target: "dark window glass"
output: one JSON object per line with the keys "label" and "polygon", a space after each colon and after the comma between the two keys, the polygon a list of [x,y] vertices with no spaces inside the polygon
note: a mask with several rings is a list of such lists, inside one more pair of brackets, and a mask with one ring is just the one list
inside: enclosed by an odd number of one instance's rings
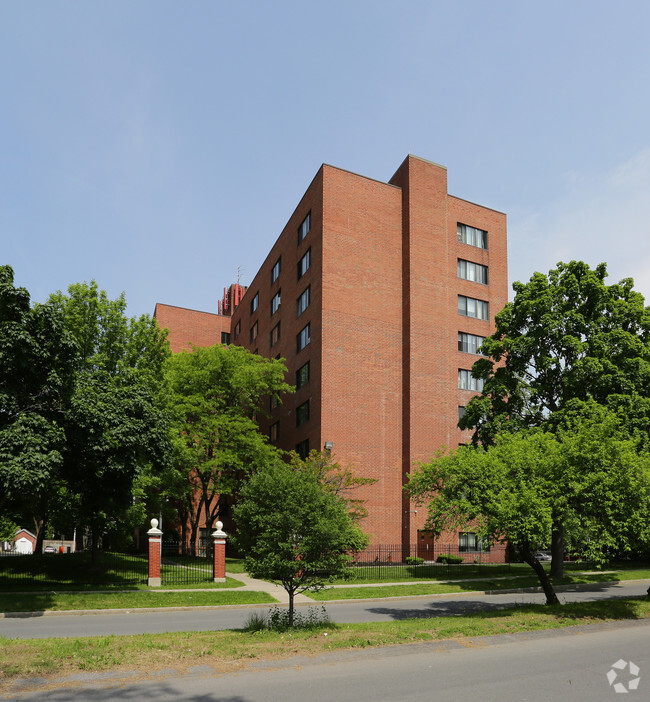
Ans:
{"label": "dark window glass", "polygon": [[311,211],[305,218],[301,224],[298,230],[298,243],[300,244],[308,234],[311,228]]}
{"label": "dark window glass", "polygon": [[489,320],[489,304],[488,302],[468,297],[462,295],[458,295],[458,313],[465,316],[485,320]]}
{"label": "dark window glass", "polygon": [[252,314],[257,310],[259,303],[259,293],[256,293],[252,300],[251,299],[250,308],[250,313]]}
{"label": "dark window glass", "polygon": [[307,439],[296,444],[295,448],[296,452],[300,458],[304,460],[308,457],[309,453],[309,440]]}
{"label": "dark window glass", "polygon": [[296,371],[296,389],[299,389],[307,384],[309,380],[310,372],[310,365],[309,361]]}
{"label": "dark window glass", "polygon": [[227,345],[231,343],[231,334],[227,332],[221,332],[221,344]]}
{"label": "dark window glass", "polygon": [[251,327],[250,332],[250,341],[251,343],[257,338],[258,334],[258,322],[255,322],[253,326]]}
{"label": "dark window glass", "polygon": [[479,248],[486,249],[488,248],[487,241],[488,243],[487,231],[468,226],[460,223],[457,223],[457,238],[459,242],[471,245]]}
{"label": "dark window glass", "polygon": [[273,346],[279,341],[280,337],[280,323],[279,323],[271,330],[270,339],[270,345]]}
{"label": "dark window glass", "polygon": [[305,290],[299,297],[297,300],[297,316],[299,316],[306,310],[310,303],[310,285]]}
{"label": "dark window glass", "polygon": [[279,290],[273,297],[271,301],[271,316],[273,316],[278,310],[281,304],[281,291]]}
{"label": "dark window glass", "polygon": [[458,332],[458,351],[474,354],[478,354],[478,350],[483,343],[485,337],[468,333]]}
{"label": "dark window glass", "polygon": [[488,268],[487,266],[472,262],[462,259],[458,259],[457,264],[457,274],[459,278],[487,285],[488,283]]}
{"label": "dark window glass", "polygon": [[280,274],[281,270],[281,257],[280,257],[273,266],[271,274],[271,282],[274,283],[278,278]]}
{"label": "dark window glass", "polygon": [[298,280],[307,272],[310,267],[311,259],[311,249],[308,249],[307,251],[298,263]]}
{"label": "dark window glass", "polygon": [[271,442],[276,442],[278,438],[279,434],[279,422],[276,422],[270,426],[269,437]]}
{"label": "dark window glass", "polygon": [[299,352],[307,346],[310,342],[310,324],[307,324],[299,333],[297,336],[297,352]]}

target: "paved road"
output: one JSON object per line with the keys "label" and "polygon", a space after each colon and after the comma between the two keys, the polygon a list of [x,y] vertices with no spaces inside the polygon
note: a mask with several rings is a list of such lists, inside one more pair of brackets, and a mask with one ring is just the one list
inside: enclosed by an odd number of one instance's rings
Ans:
{"label": "paved road", "polygon": [[[168,610],[141,612],[134,610],[128,614],[103,612],[99,614],[15,617],[10,616],[0,619],[0,636],[11,638],[79,637],[116,634],[159,633],[178,631],[231,629],[242,627],[251,610],[268,611],[268,605],[262,607],[227,607],[173,611]],[[432,596],[325,604],[331,620],[338,623],[385,621],[415,617],[446,616],[481,610],[487,610],[519,603],[544,603],[542,593],[527,593],[483,595],[469,593],[461,595]],[[591,585],[588,590],[580,589],[558,593],[561,601],[591,601],[604,598],[640,596],[646,593],[650,580],[619,583],[615,585]]]}
{"label": "paved road", "polygon": [[221,675],[207,665],[187,672],[170,671],[116,676],[110,673],[92,676],[72,676],[47,685],[35,683],[8,691],[8,699],[46,702],[111,702],[115,700],[218,702],[353,702],[463,702],[469,700],[484,702],[545,702],[555,699],[571,702],[593,702],[610,701],[619,697],[606,678],[613,664],[621,659],[628,664],[614,682],[629,686],[631,679],[629,661],[639,667],[639,687],[628,693],[627,702],[647,700],[650,687],[650,621],[641,620],[494,637],[484,637],[458,642],[436,642],[321,655],[314,658],[296,658],[283,661],[262,661],[236,673]]}

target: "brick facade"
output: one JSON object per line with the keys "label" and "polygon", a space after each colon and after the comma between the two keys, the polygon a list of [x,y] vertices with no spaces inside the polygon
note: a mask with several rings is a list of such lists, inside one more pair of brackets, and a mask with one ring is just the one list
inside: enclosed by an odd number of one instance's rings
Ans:
{"label": "brick facade", "polygon": [[[296,384],[296,372],[309,363],[309,381],[259,424],[263,433],[277,432],[276,444],[283,449],[307,448],[320,450],[331,441],[336,460],[379,482],[363,489],[369,514],[363,525],[373,543],[417,543],[425,518],[425,510],[413,508],[401,490],[415,463],[429,460],[440,446],[454,448],[469,437],[457,428],[459,410],[471,397],[472,391],[458,389],[458,370],[470,369],[477,355],[458,351],[458,332],[486,336],[494,331],[493,317],[507,302],[506,216],[447,194],[446,168],[409,155],[389,182],[381,182],[326,165],[321,167],[252,282],[230,321],[231,341],[266,356],[285,358],[289,383]],[[180,348],[191,340],[199,346],[204,330],[191,331],[192,320],[175,318],[164,305],[164,323],[157,308],[156,315]],[[458,259],[488,267],[489,284],[458,278]],[[489,320],[459,314],[459,295],[489,304]],[[487,232],[487,249],[459,242],[457,234],[458,223]],[[309,343],[298,351],[297,336],[309,325]],[[309,305],[299,313],[298,300],[309,286]],[[298,266],[309,250],[310,266],[299,278]],[[301,241],[299,231],[307,217],[311,226]],[[280,306],[275,310],[273,299],[280,292]],[[442,535],[453,544],[458,534]]]}

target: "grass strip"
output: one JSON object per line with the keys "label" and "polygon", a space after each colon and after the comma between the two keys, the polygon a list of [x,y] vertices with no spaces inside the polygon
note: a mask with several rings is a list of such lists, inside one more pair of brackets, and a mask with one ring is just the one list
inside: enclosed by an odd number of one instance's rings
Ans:
{"label": "grass strip", "polygon": [[[310,597],[318,601],[353,599],[366,599],[466,592],[479,591],[497,591],[540,586],[539,579],[535,576],[501,579],[469,579],[458,582],[438,583],[416,583],[393,585],[382,585],[358,587],[328,588],[315,593],[309,593]],[[634,579],[650,579],[650,570],[646,570],[620,571],[606,573],[581,573],[567,574],[563,579],[552,579],[553,585],[612,582]]]}
{"label": "grass strip", "polygon": [[215,591],[205,592],[201,591],[167,592],[142,591],[102,593],[61,593],[57,592],[32,594],[0,595],[0,611],[9,613],[14,612],[125,609],[200,606],[219,606],[224,605],[270,603],[278,601],[269,594],[258,591]]}
{"label": "grass strip", "polygon": [[617,620],[650,618],[650,600],[636,598],[567,604],[551,607],[540,605],[528,605],[464,616],[421,618],[379,623],[322,626],[309,630],[296,630],[284,633],[264,631],[252,633],[233,631],[190,632],[107,637],[21,640],[0,638],[0,647],[3,653],[0,663],[0,692],[9,690],[11,678],[21,677],[65,675],[81,672],[94,672],[112,669],[151,671],[168,668],[183,671],[191,666],[208,664],[220,673],[244,669],[249,659],[279,659],[299,655],[316,655],[325,651],[360,648],[533,631]]}

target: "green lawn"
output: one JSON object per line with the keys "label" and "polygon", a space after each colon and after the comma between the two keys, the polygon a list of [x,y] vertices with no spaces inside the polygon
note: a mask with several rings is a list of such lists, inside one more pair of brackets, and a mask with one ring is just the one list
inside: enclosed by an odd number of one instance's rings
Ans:
{"label": "green lawn", "polygon": [[[121,589],[147,589],[148,565],[146,556],[105,552],[100,552],[100,559],[97,567],[92,566],[90,553],[83,552],[72,554],[52,554],[21,556],[0,556],[0,592],[70,590]],[[206,558],[189,558],[177,559],[182,567],[173,569],[163,561],[162,572],[163,586],[177,588],[216,587],[237,587],[239,582],[233,581],[229,584],[215,584],[211,582],[212,565]],[[228,572],[243,572],[242,560],[229,558],[225,560]],[[187,583],[179,582],[176,576],[201,581]],[[175,579],[167,579],[174,574]]]}
{"label": "green lawn", "polygon": [[[328,588],[315,593],[309,593],[309,596],[318,601],[346,599],[361,599],[408,596],[490,590],[496,591],[540,586],[537,577],[532,575],[502,579],[467,578],[458,582],[436,583],[415,583],[400,585],[383,585],[359,587]],[[564,578],[552,580],[555,585],[563,585],[585,583],[612,582],[634,579],[650,579],[650,569],[632,569],[598,573],[567,573]]]}
{"label": "green lawn", "polygon": [[58,592],[19,594],[0,594],[0,612],[56,611],[110,609],[123,609],[228,605],[272,603],[277,601],[267,593],[254,591],[229,591],[225,592],[215,591],[205,592],[192,590],[180,592],[158,592],[154,591],[73,593]]}

